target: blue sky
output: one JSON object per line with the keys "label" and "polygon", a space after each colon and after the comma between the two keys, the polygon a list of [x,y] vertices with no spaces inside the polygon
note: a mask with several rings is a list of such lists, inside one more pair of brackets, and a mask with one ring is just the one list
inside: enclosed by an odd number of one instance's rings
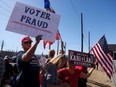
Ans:
{"label": "blue sky", "polygon": [[[83,51],[86,52],[88,52],[88,32],[90,32],[90,46],[93,47],[96,42],[101,38],[103,34],[105,34],[108,44],[116,44],[116,40],[114,39],[116,36],[116,13],[116,0],[50,0],[51,5],[55,12],[61,16],[59,27],[59,30],[63,41],[66,42],[66,54],[68,54],[68,49],[73,50],[80,51],[81,49],[81,13],[83,13],[83,27],[84,39],[83,43],[84,43],[83,47]],[[3,50],[10,50],[17,51],[22,50],[21,44],[20,42],[22,38],[24,35],[19,34],[11,32],[5,30],[10,16],[14,7],[14,6],[17,1],[28,5],[36,7],[42,9],[44,9],[44,0],[0,0],[0,47],[3,39],[4,41],[4,46]],[[42,52],[45,54],[47,54],[48,50],[48,48],[44,49],[43,46],[43,41],[41,41],[37,48],[36,53],[37,54],[41,54]],[[57,41],[50,47],[57,51]],[[34,41],[34,38],[31,39]]]}

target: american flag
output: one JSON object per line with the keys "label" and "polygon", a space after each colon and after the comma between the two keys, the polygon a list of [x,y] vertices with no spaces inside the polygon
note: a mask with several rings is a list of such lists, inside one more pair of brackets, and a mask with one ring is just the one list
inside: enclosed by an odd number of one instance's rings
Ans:
{"label": "american flag", "polygon": [[95,57],[105,72],[110,79],[112,80],[114,72],[113,67],[113,59],[109,51],[107,42],[104,34],[101,39],[95,44],[91,51],[92,51]]}
{"label": "american flag", "polygon": [[[55,13],[55,12],[52,8],[49,0],[44,0],[44,8],[48,11],[53,12],[51,13]],[[49,41],[44,40],[43,42],[44,48],[44,49],[48,46],[50,46],[54,43]],[[58,30],[55,37],[56,37],[56,40],[59,40],[60,39],[60,35]]]}
{"label": "american flag", "polygon": [[49,0],[44,0],[44,8],[48,11],[55,13],[55,12],[52,8],[50,4]]}

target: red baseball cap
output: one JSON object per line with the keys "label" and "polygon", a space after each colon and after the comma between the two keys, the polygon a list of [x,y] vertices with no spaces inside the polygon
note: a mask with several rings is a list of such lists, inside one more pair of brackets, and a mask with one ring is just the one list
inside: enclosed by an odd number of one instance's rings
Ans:
{"label": "red baseball cap", "polygon": [[32,42],[31,38],[28,36],[24,36],[26,37],[22,38],[21,42],[24,43],[22,42],[27,42],[28,41]]}

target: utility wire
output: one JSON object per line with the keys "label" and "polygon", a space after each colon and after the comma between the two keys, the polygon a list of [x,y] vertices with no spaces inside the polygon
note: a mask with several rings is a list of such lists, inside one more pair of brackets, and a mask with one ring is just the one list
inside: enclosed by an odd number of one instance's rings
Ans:
{"label": "utility wire", "polygon": [[[72,0],[70,0],[71,2],[71,4],[77,17],[79,17],[79,16],[74,5]],[[86,46],[87,44],[88,46],[87,41],[85,37],[83,33],[83,36],[86,43]]]}
{"label": "utility wire", "polygon": [[9,8],[11,8],[10,5],[3,0],[1,0],[2,3]]}
{"label": "utility wire", "polygon": [[10,5],[5,2],[1,0],[1,4],[4,6],[2,6],[4,11],[6,11],[10,13],[11,13],[11,12],[10,8],[12,7],[8,6]]}
{"label": "utility wire", "polygon": [[77,17],[79,17],[80,19],[80,17],[77,12],[72,0],[70,0],[71,2],[71,4]]}

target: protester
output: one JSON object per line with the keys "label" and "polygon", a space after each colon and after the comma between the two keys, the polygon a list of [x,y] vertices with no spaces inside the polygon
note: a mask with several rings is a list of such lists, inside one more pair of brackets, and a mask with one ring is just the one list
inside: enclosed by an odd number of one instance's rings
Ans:
{"label": "protester", "polygon": [[52,49],[48,51],[48,56],[51,60],[55,55],[55,51],[56,50]]}
{"label": "protester", "polygon": [[97,60],[96,62],[96,69],[98,70],[99,65]]}
{"label": "protester", "polygon": [[53,58],[55,54],[55,50],[53,49],[52,49],[48,51],[48,58],[46,60],[45,56],[44,58],[42,53],[41,57],[39,61],[41,66],[40,74],[40,78],[39,76],[40,80],[40,87],[42,87],[42,78],[43,78],[42,74],[44,70],[45,65]]}
{"label": "protester", "polygon": [[4,58],[5,64],[5,71],[3,75],[3,87],[7,86],[11,86],[9,85],[10,81],[9,83],[11,77],[13,76],[13,67],[10,63],[9,55],[8,57],[7,54]]}
{"label": "protester", "polygon": [[57,70],[59,70],[59,69],[67,67],[67,62],[68,58],[67,58],[62,54],[60,55],[62,55],[60,59],[58,61],[57,66]]}
{"label": "protester", "polygon": [[59,77],[64,84],[65,81],[68,85],[69,83],[69,87],[78,87],[78,81],[79,77],[84,78],[88,78],[91,74],[93,72],[94,68],[92,68],[87,72],[89,73],[84,73],[79,69],[75,68],[75,66],[72,61],[69,61],[67,64],[68,67],[64,68],[58,70],[58,75]]}
{"label": "protester", "polygon": [[2,87],[3,73],[4,75],[5,69],[5,62],[1,56],[0,58],[0,87]]}
{"label": "protester", "polygon": [[46,61],[46,63],[50,61],[50,59],[52,59],[55,55],[55,51],[56,50],[52,49],[48,51],[48,57]]}
{"label": "protester", "polygon": [[14,75],[13,74],[13,67],[10,63],[10,59],[9,56],[6,55],[4,58],[5,64],[5,73],[4,74],[7,79],[11,77],[10,76]]}
{"label": "protester", "polygon": [[64,55],[59,54],[61,55],[58,55],[50,60],[46,65],[44,70],[43,73],[43,81],[42,79],[43,83],[42,81],[42,87],[69,87],[67,83],[63,83],[61,84],[59,79],[58,78],[57,72],[58,66],[57,68],[58,62],[62,57]]}
{"label": "protester", "polygon": [[[78,87],[87,87],[87,83],[86,85],[87,81],[87,78],[79,78],[78,83]],[[76,66],[76,68],[80,69],[82,72],[87,73],[88,73],[87,68],[88,67],[80,66]]]}
{"label": "protester", "polygon": [[36,56],[34,54],[37,47],[39,43],[42,38],[42,35],[38,35],[36,38],[35,42],[31,47],[32,39],[31,41],[30,37],[27,36],[22,39],[21,44],[24,51],[20,51],[17,56],[17,61],[18,71],[22,72],[20,74],[20,78],[16,87],[40,87],[40,83],[38,82],[40,82],[38,76],[39,78],[39,69],[38,60]]}
{"label": "protester", "polygon": [[43,68],[45,66],[46,58],[44,56],[42,52],[40,59],[39,60],[39,65]]}

